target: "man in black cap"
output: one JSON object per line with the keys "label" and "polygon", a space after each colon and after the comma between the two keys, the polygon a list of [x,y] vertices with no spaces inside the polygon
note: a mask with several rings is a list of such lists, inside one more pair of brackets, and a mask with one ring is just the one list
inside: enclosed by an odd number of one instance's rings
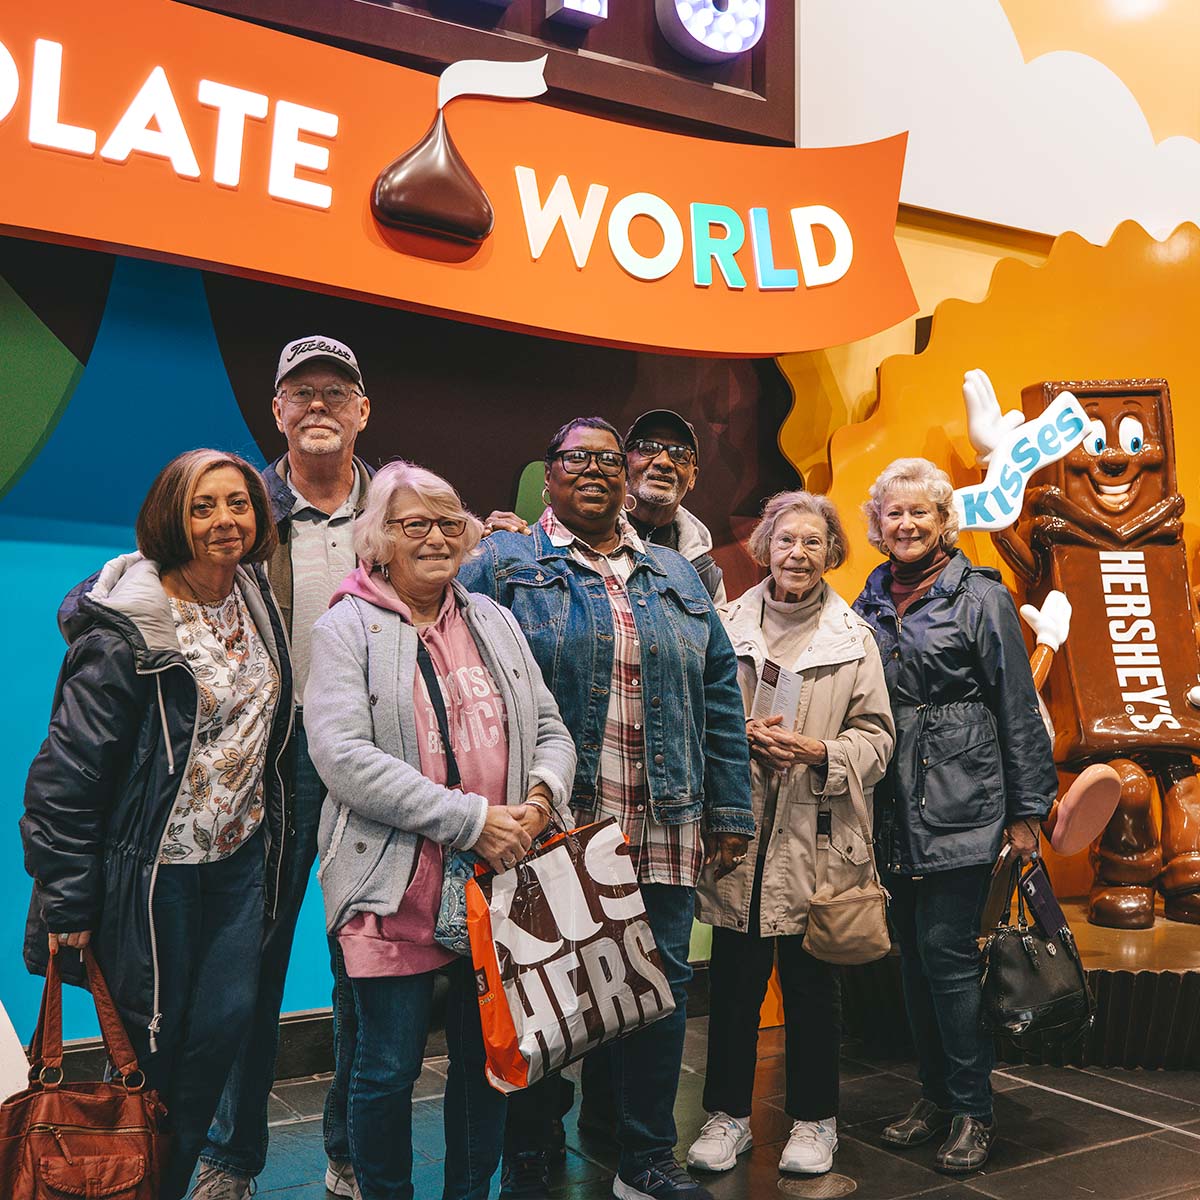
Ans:
{"label": "man in black cap", "polygon": [[694,426],[674,410],[658,409],[644,413],[635,420],[624,439],[628,460],[628,491],[637,504],[627,515],[639,535],[645,540],[674,549],[692,562],[714,602],[721,605],[726,599],[721,569],[712,557],[713,540],[707,526],[682,506],[682,500],[695,485],[698,474],[698,444]]}

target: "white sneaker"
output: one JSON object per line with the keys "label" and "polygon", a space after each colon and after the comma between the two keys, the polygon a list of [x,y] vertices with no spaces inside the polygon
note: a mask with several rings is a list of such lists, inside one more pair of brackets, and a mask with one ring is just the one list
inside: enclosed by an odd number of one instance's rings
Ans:
{"label": "white sneaker", "polygon": [[729,1170],[736,1164],[737,1156],[752,1146],[749,1118],[736,1118],[718,1111],[710,1117],[689,1149],[687,1155],[687,1164],[713,1172]]}
{"label": "white sneaker", "polygon": [[351,1200],[362,1200],[361,1192],[357,1183],[351,1163],[329,1160],[326,1171],[325,1182],[326,1190],[333,1195]]}
{"label": "white sneaker", "polygon": [[822,1174],[828,1172],[832,1166],[834,1153],[838,1147],[835,1116],[817,1121],[795,1121],[779,1163],[780,1171],[807,1174]]}

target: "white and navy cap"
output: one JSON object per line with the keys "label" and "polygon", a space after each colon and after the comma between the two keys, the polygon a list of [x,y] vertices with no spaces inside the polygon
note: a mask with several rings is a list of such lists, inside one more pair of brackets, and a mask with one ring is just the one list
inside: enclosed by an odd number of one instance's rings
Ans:
{"label": "white and navy cap", "polygon": [[285,376],[306,362],[324,360],[330,362],[351,374],[360,388],[364,387],[361,373],[355,356],[348,346],[332,338],[316,335],[295,339],[286,345],[280,355],[275,382],[276,390]]}

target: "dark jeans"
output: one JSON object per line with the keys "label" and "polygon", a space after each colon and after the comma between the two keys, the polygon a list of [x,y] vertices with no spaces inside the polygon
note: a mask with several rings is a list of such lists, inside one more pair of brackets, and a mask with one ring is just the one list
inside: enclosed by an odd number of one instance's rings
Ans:
{"label": "dark jeans", "polygon": [[814,1121],[838,1115],[841,1020],[840,980],[836,967],[810,956],[802,947],[803,936],[765,937],[714,927],[709,968],[710,1006],[706,1075],[702,1106],[710,1113],[720,1111],[743,1119],[751,1114],[760,1012],[777,954],[785,1018],[786,1112],[795,1120]]}
{"label": "dark jeans", "polygon": [[[422,1069],[436,973],[350,980],[359,1024],[349,1090],[349,1128],[351,1159],[364,1200],[412,1200],[412,1091]],[[504,1096],[489,1085],[484,1074],[485,1057],[474,972],[469,961],[460,958],[444,969],[451,979],[446,1012],[446,1035],[450,1061],[443,1107],[446,1147],[444,1200],[485,1200],[501,1155],[506,1104]]]}
{"label": "dark jeans", "polygon": [[[279,1018],[295,930],[316,853],[317,830],[325,789],[309,757],[302,719],[298,712],[293,733],[294,775],[292,819],[275,917],[267,922],[261,949],[258,992],[251,1028],[234,1062],[207,1139],[202,1161],[242,1176],[257,1176],[265,1166],[268,1142],[268,1097],[274,1083],[279,1034]],[[346,1074],[349,1068],[335,1056],[335,1075],[330,1092],[340,1091],[341,1123],[332,1127],[327,1115],[325,1130],[327,1152],[330,1158],[345,1160],[350,1157],[344,1124]],[[334,993],[335,1047],[339,1036],[337,1021],[340,1009],[354,1011],[348,995],[340,1002]],[[341,1034],[353,1046],[353,1030]]]}
{"label": "dark jeans", "polygon": [[910,1025],[917,1053],[923,1096],[944,1108],[989,1122],[992,1118],[990,1075],[993,1063],[993,1041],[980,1027],[980,959],[977,941],[981,911],[989,886],[991,867],[981,865],[930,873],[917,878],[889,874],[884,883],[892,895],[891,916],[901,955],[902,980]]}
{"label": "dark jeans", "polygon": [[150,1087],[158,1091],[168,1109],[173,1141],[158,1200],[180,1200],[185,1194],[237,1048],[253,1017],[263,923],[264,840],[261,831],[231,856],[218,862],[199,865],[162,865],[158,870],[153,903],[160,986],[158,1009],[162,1015],[155,1054],[149,1051],[149,1035],[140,1023],[126,1022],[137,1057]]}
{"label": "dark jeans", "polygon": [[[694,909],[694,888],[661,884],[641,884],[647,915],[676,1005],[675,1013],[592,1053],[607,1056],[618,1117],[617,1133],[621,1148],[620,1171],[627,1174],[657,1152],[674,1149],[677,1138],[673,1112],[681,1066],[686,1025],[686,987],[692,975],[688,954]],[[546,1147],[550,1123],[562,1110],[563,1080],[554,1076],[509,1098],[507,1152]]]}
{"label": "dark jeans", "polygon": [[333,1074],[325,1101],[323,1113],[323,1137],[326,1156],[332,1161],[345,1162],[351,1159],[348,1129],[348,1097],[350,1077],[353,1064],[358,1025],[353,989],[345,968],[340,946],[334,934],[328,937],[331,969],[334,980],[332,996]]}

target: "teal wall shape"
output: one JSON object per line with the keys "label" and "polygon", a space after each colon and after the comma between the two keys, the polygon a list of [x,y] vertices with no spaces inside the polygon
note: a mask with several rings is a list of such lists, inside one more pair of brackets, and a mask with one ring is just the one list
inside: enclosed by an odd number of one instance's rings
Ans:
{"label": "teal wall shape", "polygon": [[[5,665],[3,730],[0,743],[0,873],[5,903],[0,906],[0,945],[3,949],[0,999],[22,1038],[31,1036],[43,982],[26,974],[20,958],[29,891],[17,828],[28,766],[45,736],[55,681],[65,648],[55,620],[61,597],[110,558],[134,548],[133,521],[154,475],[177,453],[204,444],[235,451],[261,466],[264,460],[237,405],[218,347],[200,273],[187,269],[117,258],[101,324],[84,369],[0,278],[0,409],[7,431],[20,430],[29,450],[8,460],[25,466],[0,499],[0,649]],[[311,885],[301,918],[284,1005],[288,1011],[329,1005],[328,955],[319,890]],[[68,987],[64,1002],[65,1037],[93,1036],[97,1031],[88,996]],[[30,397],[39,398],[36,419],[23,409]],[[60,282],[69,295],[70,278]]]}

